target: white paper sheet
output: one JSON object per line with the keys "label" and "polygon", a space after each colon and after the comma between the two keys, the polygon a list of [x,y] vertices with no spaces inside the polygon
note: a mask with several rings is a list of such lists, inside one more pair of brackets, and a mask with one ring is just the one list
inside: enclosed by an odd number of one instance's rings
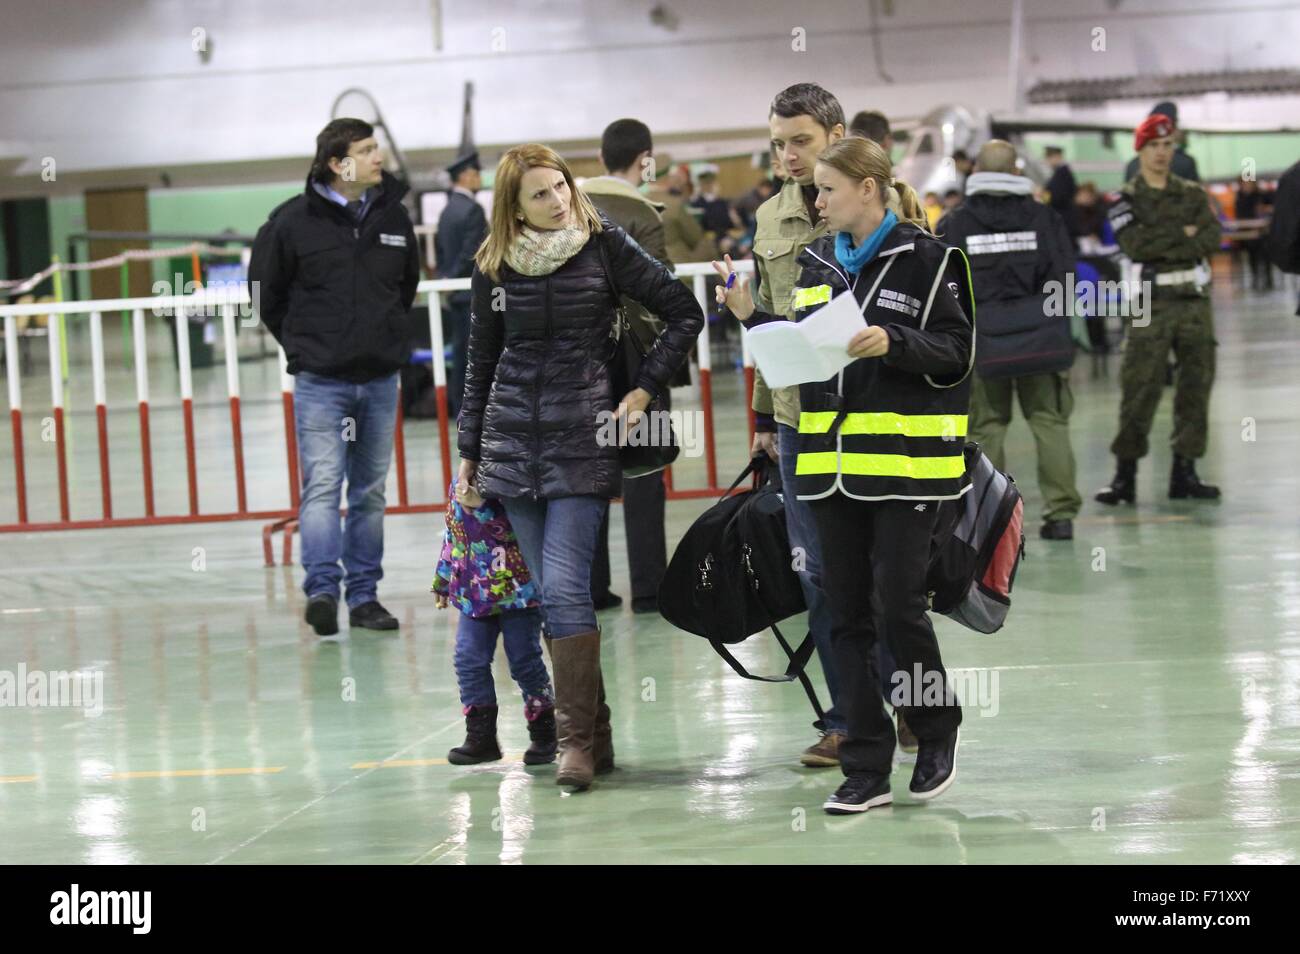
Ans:
{"label": "white paper sheet", "polygon": [[853,294],[841,294],[800,322],[787,321],[769,322],[745,331],[750,350],[769,387],[780,387],[827,380],[854,360],[846,351],[850,340],[868,325]]}

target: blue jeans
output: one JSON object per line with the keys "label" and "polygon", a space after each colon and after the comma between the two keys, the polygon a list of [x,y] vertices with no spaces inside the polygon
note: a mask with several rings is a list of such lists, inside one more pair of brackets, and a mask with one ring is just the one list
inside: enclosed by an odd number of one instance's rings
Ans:
{"label": "blue jeans", "polygon": [[[809,501],[798,501],[793,492],[784,494],[787,529],[792,548],[803,546],[806,556],[805,571],[800,577],[809,611],[809,625],[823,670],[832,707],[825,713],[825,731],[846,732],[846,721],[839,708],[839,678],[830,638],[831,626],[830,610],[821,583],[822,554],[819,537]],[[778,423],[778,439],[782,485],[793,491],[797,456],[797,429]],[[875,659],[880,677],[882,697],[887,700],[893,687],[891,678],[896,668],[891,652],[882,639],[875,642]]]}
{"label": "blue jeans", "polygon": [[609,505],[606,498],[585,495],[536,500],[524,497],[503,499],[526,564],[542,590],[542,611],[547,633],[553,640],[594,630],[597,626],[591,591],[591,570],[601,524]]}
{"label": "blue jeans", "polygon": [[808,610],[808,624],[822,667],[831,705],[825,712],[824,731],[842,733],[846,731],[846,722],[838,707],[839,683],[831,642],[831,622],[830,609],[821,586],[821,551],[816,527],[808,501],[799,501],[794,494],[798,436],[796,428],[778,423],[778,445],[787,531],[791,548],[801,548],[804,555],[804,569],[799,576]]}
{"label": "blue jeans", "polygon": [[503,639],[510,673],[520,689],[526,704],[533,700],[544,700],[548,704],[554,703],[551,683],[544,663],[539,636],[540,612],[536,609],[521,609],[481,618],[461,614],[455,641],[454,662],[462,706],[495,706],[497,702],[491,669],[499,632]]}
{"label": "blue jeans", "polygon": [[[346,603],[351,609],[377,599],[377,586],[382,574],[385,487],[394,441],[398,377],[396,373],[359,384],[301,370],[296,376],[294,399],[296,431],[303,479],[299,516],[303,568],[306,574],[302,589],[309,597],[324,594],[338,599],[341,581],[346,584]],[[342,485],[347,479],[347,517],[341,522],[339,510]]]}

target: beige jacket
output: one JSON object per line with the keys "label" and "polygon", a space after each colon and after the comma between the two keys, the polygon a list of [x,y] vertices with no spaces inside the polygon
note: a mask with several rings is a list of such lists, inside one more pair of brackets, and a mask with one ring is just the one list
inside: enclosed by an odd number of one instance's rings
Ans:
{"label": "beige jacket", "polygon": [[[801,270],[796,260],[804,248],[828,230],[825,221],[812,222],[803,198],[801,186],[792,178],[786,181],[781,191],[764,202],[757,210],[753,254],[759,277],[759,286],[755,301],[759,310],[793,319],[792,296]],[[798,387],[794,386],[772,390],[764,382],[761,372],[756,370],[753,406],[754,412],[773,415],[778,423],[797,428],[800,409]]]}

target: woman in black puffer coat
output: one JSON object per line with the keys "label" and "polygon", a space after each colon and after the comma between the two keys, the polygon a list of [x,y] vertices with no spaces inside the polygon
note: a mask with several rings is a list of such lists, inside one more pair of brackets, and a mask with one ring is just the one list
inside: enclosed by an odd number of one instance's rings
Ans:
{"label": "woman in black puffer coat", "polygon": [[[472,316],[465,386],[458,423],[458,497],[470,488],[503,501],[527,565],[542,587],[545,626],[553,662],[559,751],[558,784],[586,788],[595,773],[613,769],[613,750],[599,662],[600,638],[590,594],[590,576],[597,535],[610,499],[622,494],[618,447],[600,438],[609,432],[608,414],[618,411],[632,425],[686,359],[703,323],[702,311],[690,292],[621,229],[604,219],[578,190],[564,161],[545,145],[529,144],[507,151],[496,172],[491,230],[476,256],[472,284]],[[607,364],[611,330],[619,293],[644,305],[666,325],[644,360],[635,388],[626,395],[613,394]]]}

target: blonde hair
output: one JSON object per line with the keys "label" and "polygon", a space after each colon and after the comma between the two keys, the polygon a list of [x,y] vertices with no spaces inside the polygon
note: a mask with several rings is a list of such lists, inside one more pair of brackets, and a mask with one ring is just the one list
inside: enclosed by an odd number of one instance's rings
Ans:
{"label": "blonde hair", "polygon": [[817,161],[828,165],[854,181],[861,181],[869,178],[875,181],[886,209],[893,212],[900,221],[906,221],[928,232],[928,222],[921,201],[913,188],[901,179],[895,179],[892,174],[892,164],[887,154],[880,145],[871,140],[857,137],[846,137],[835,141],[818,155]]}
{"label": "blonde hair", "polygon": [[525,226],[521,218],[519,195],[522,177],[533,168],[546,168],[561,172],[570,190],[574,224],[592,233],[603,231],[599,213],[584,193],[579,190],[568,166],[556,152],[544,144],[530,143],[510,148],[500,159],[495,173],[492,216],[489,232],[475,254],[475,261],[480,270],[493,280],[497,280],[507,251]]}

